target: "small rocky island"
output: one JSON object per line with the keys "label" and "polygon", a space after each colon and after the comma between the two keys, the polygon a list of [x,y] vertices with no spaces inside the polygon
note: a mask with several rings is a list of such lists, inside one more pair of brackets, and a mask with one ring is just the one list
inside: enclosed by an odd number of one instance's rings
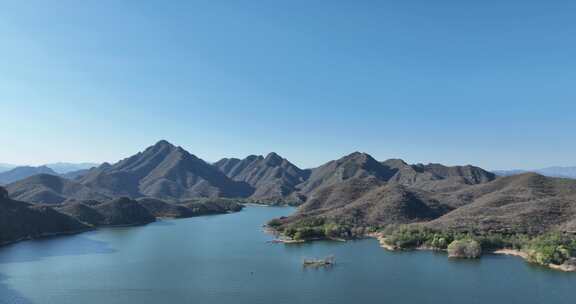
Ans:
{"label": "small rocky island", "polygon": [[334,266],[336,261],[334,256],[333,255],[322,258],[315,258],[309,259],[311,258],[305,258],[303,261],[303,266],[306,267],[325,267]]}

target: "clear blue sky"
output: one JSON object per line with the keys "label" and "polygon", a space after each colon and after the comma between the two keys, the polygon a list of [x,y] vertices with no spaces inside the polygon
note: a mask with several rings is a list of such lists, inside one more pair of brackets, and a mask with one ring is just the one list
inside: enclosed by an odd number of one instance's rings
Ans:
{"label": "clear blue sky", "polygon": [[474,164],[489,168],[532,168],[553,165],[576,165],[576,1],[530,0],[440,1],[321,1],[305,0],[283,1],[143,1],[99,0],[19,1],[0,1],[0,101],[1,163],[34,164],[57,161],[116,161],[164,138],[209,161],[275,151],[303,167],[311,167],[354,151],[366,151],[379,159],[398,157],[410,162],[440,162],[448,164]]}

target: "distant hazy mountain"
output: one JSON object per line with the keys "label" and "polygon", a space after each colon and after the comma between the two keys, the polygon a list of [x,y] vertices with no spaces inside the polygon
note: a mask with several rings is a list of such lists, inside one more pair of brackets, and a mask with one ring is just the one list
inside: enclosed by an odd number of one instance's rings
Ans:
{"label": "distant hazy mountain", "polygon": [[10,170],[18,166],[15,165],[3,163],[0,163],[0,173]]}
{"label": "distant hazy mountain", "polygon": [[526,173],[531,172],[535,172],[533,171],[518,169],[512,169],[510,170],[492,170],[493,173],[499,176],[509,176]]}
{"label": "distant hazy mountain", "polygon": [[92,169],[79,169],[81,170],[71,171],[66,173],[60,174],[60,176],[66,178],[66,179],[75,180],[80,178],[86,175]]}
{"label": "distant hazy mountain", "polygon": [[168,199],[179,199],[199,197],[245,197],[251,194],[253,190],[249,185],[243,182],[233,181],[215,167],[196,157],[180,147],[175,146],[163,140],[148,148],[144,151],[136,154],[113,165],[104,164],[97,168],[91,170],[84,176],[77,181],[98,192],[115,197],[119,196],[140,197],[145,196]]}
{"label": "distant hazy mountain", "polygon": [[523,173],[532,172],[538,173],[545,176],[553,177],[572,178],[576,178],[576,167],[565,167],[555,166],[553,167],[549,167],[540,169],[530,170],[523,170],[519,169],[515,170],[493,170],[494,173],[500,176],[507,176],[519,174]]}
{"label": "distant hazy mountain", "polygon": [[17,167],[8,171],[0,173],[0,184],[7,184],[38,174],[46,174],[59,175],[50,168],[46,166],[33,167],[31,166],[20,166],[22,167]]}
{"label": "distant hazy mountain", "polygon": [[99,164],[95,163],[77,163],[57,162],[59,163],[55,163],[45,164],[45,166],[50,168],[59,174],[64,174],[75,171],[88,169],[99,166]]}

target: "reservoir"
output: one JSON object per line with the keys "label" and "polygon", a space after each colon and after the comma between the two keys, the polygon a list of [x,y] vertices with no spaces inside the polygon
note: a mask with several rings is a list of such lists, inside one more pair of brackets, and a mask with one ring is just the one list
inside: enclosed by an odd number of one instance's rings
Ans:
{"label": "reservoir", "polygon": [[[144,226],[120,228],[106,228],[81,234],[24,242],[0,248],[0,303],[98,304],[103,303],[197,303],[234,304],[355,303],[504,303],[545,303],[549,304],[574,303],[574,291],[576,287],[576,274],[559,272],[531,265],[516,257],[489,255],[473,261],[449,260],[445,254],[421,251],[407,252],[388,252],[379,247],[377,241],[372,239],[344,242],[321,241],[303,244],[276,244],[268,242],[274,237],[263,232],[262,225],[272,218],[293,213],[295,209],[288,207],[266,207],[249,206],[239,213],[161,221]],[[333,267],[302,268],[302,259],[321,257],[335,255],[336,263]]]}

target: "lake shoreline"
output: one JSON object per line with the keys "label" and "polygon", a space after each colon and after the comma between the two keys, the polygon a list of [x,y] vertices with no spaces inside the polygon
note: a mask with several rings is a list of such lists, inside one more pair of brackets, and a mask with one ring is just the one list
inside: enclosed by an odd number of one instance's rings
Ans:
{"label": "lake shoreline", "polygon": [[[542,265],[530,262],[528,253],[520,250],[509,248],[501,248],[484,252],[483,254],[489,254],[513,256],[521,258],[528,263],[545,267],[554,270],[565,272],[576,272],[576,265],[564,264],[560,265],[554,264]],[[446,250],[424,246],[419,246],[408,250],[398,248],[389,244],[385,240],[385,236],[380,232],[365,233],[363,238],[372,238],[378,241],[380,247],[388,251],[410,251],[414,250],[423,251],[428,251],[447,252]],[[348,240],[342,239],[320,238],[300,240],[296,240],[282,236],[279,232],[270,227],[265,225],[263,230],[267,233],[274,234],[277,238],[271,241],[271,243],[294,244],[299,244],[322,240],[346,242]]]}
{"label": "lake shoreline", "polygon": [[[502,248],[485,252],[485,254],[505,255],[509,256],[513,256],[521,258],[528,263],[541,266],[546,267],[550,269],[555,270],[566,272],[576,272],[576,266],[564,264],[560,265],[554,264],[542,265],[529,262],[529,254],[523,251],[515,249],[507,248]],[[407,251],[395,247],[385,242],[385,236],[381,233],[370,233],[365,235],[366,237],[378,239],[380,247],[388,251]],[[425,246],[418,246],[412,250],[439,251],[446,252],[446,250],[442,250]]]}

